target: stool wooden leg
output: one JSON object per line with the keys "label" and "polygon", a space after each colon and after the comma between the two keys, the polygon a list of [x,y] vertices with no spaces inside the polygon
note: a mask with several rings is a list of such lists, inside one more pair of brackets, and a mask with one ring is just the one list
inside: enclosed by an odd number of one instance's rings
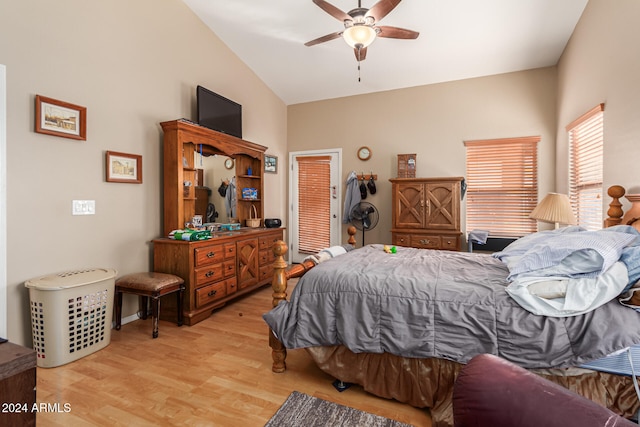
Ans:
{"label": "stool wooden leg", "polygon": [[179,291],[177,293],[177,315],[178,319],[177,321],[178,326],[182,326],[183,324],[183,301],[184,287],[181,287]]}
{"label": "stool wooden leg", "polygon": [[157,338],[158,336],[158,323],[160,308],[160,297],[153,297],[152,300],[152,315],[153,331],[153,335],[152,333],[153,338]]}
{"label": "stool wooden leg", "polygon": [[141,313],[141,319],[146,320],[148,316],[147,309],[148,302],[148,298],[145,296],[140,295],[139,298],[139,310]]}
{"label": "stool wooden leg", "polygon": [[121,327],[122,305],[123,295],[122,297],[122,292],[116,291],[116,301],[115,312],[116,322],[115,329],[120,331]]}

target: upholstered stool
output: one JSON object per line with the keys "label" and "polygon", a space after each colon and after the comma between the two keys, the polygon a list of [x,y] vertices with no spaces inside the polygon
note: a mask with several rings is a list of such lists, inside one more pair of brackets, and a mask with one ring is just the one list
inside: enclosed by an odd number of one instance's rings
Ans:
{"label": "upholstered stool", "polygon": [[126,275],[117,279],[115,283],[116,311],[116,330],[120,330],[121,326],[122,306],[122,297],[123,293],[135,294],[144,299],[144,305],[143,318],[146,319],[146,302],[149,297],[152,299],[152,306],[153,338],[158,338],[158,322],[160,307],[160,297],[175,292],[177,296],[177,322],[178,326],[182,326],[183,322],[182,301],[185,287],[183,278],[170,274],[153,272],[145,272]]}

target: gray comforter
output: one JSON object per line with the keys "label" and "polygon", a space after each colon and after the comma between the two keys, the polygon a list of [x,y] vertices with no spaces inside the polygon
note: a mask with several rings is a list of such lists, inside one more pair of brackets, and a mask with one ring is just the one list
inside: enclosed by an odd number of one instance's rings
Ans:
{"label": "gray comforter", "polygon": [[526,368],[544,368],[573,366],[602,357],[640,341],[640,314],[614,300],[589,313],[572,317],[559,318],[534,315],[520,307],[505,291],[509,272],[502,262],[485,254],[424,250],[398,247],[398,254],[386,254],[380,245],[369,245],[321,263],[301,278],[289,301],[284,301],[263,316],[265,320],[285,346],[290,349],[327,345],[344,345],[354,352],[387,353],[416,358],[435,357],[465,363],[475,355],[482,353],[495,354]]}

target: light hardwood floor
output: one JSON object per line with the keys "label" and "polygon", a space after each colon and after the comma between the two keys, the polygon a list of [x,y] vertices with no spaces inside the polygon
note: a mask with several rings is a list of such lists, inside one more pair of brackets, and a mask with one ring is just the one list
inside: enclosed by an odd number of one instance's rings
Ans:
{"label": "light hardwood floor", "polygon": [[431,427],[428,410],[414,408],[398,402],[379,398],[367,393],[359,386],[353,386],[340,394],[331,386],[332,378],[318,369],[304,350],[289,350],[287,363],[288,369],[283,375],[271,373],[271,352],[268,346],[267,328],[261,316],[271,306],[271,288],[267,286],[215,312],[210,318],[193,326],[178,326],[161,320],[158,339],[151,339],[151,320],[140,320],[124,325],[120,331],[112,330],[110,346],[69,364],[54,368],[37,368],[37,399],[39,403],[69,405],[70,412],[42,412],[37,415],[37,426],[170,426],[179,425],[202,426],[263,426],[294,390],[420,427]]}

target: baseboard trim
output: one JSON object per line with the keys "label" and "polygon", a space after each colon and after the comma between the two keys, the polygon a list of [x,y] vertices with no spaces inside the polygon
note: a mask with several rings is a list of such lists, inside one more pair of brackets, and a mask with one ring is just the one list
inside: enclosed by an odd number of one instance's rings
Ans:
{"label": "baseboard trim", "polygon": [[[132,322],[136,320],[139,320],[138,314],[136,313],[129,316],[122,318],[121,325],[124,325],[128,323]],[[112,329],[115,329],[115,321],[116,320],[112,321]]]}

